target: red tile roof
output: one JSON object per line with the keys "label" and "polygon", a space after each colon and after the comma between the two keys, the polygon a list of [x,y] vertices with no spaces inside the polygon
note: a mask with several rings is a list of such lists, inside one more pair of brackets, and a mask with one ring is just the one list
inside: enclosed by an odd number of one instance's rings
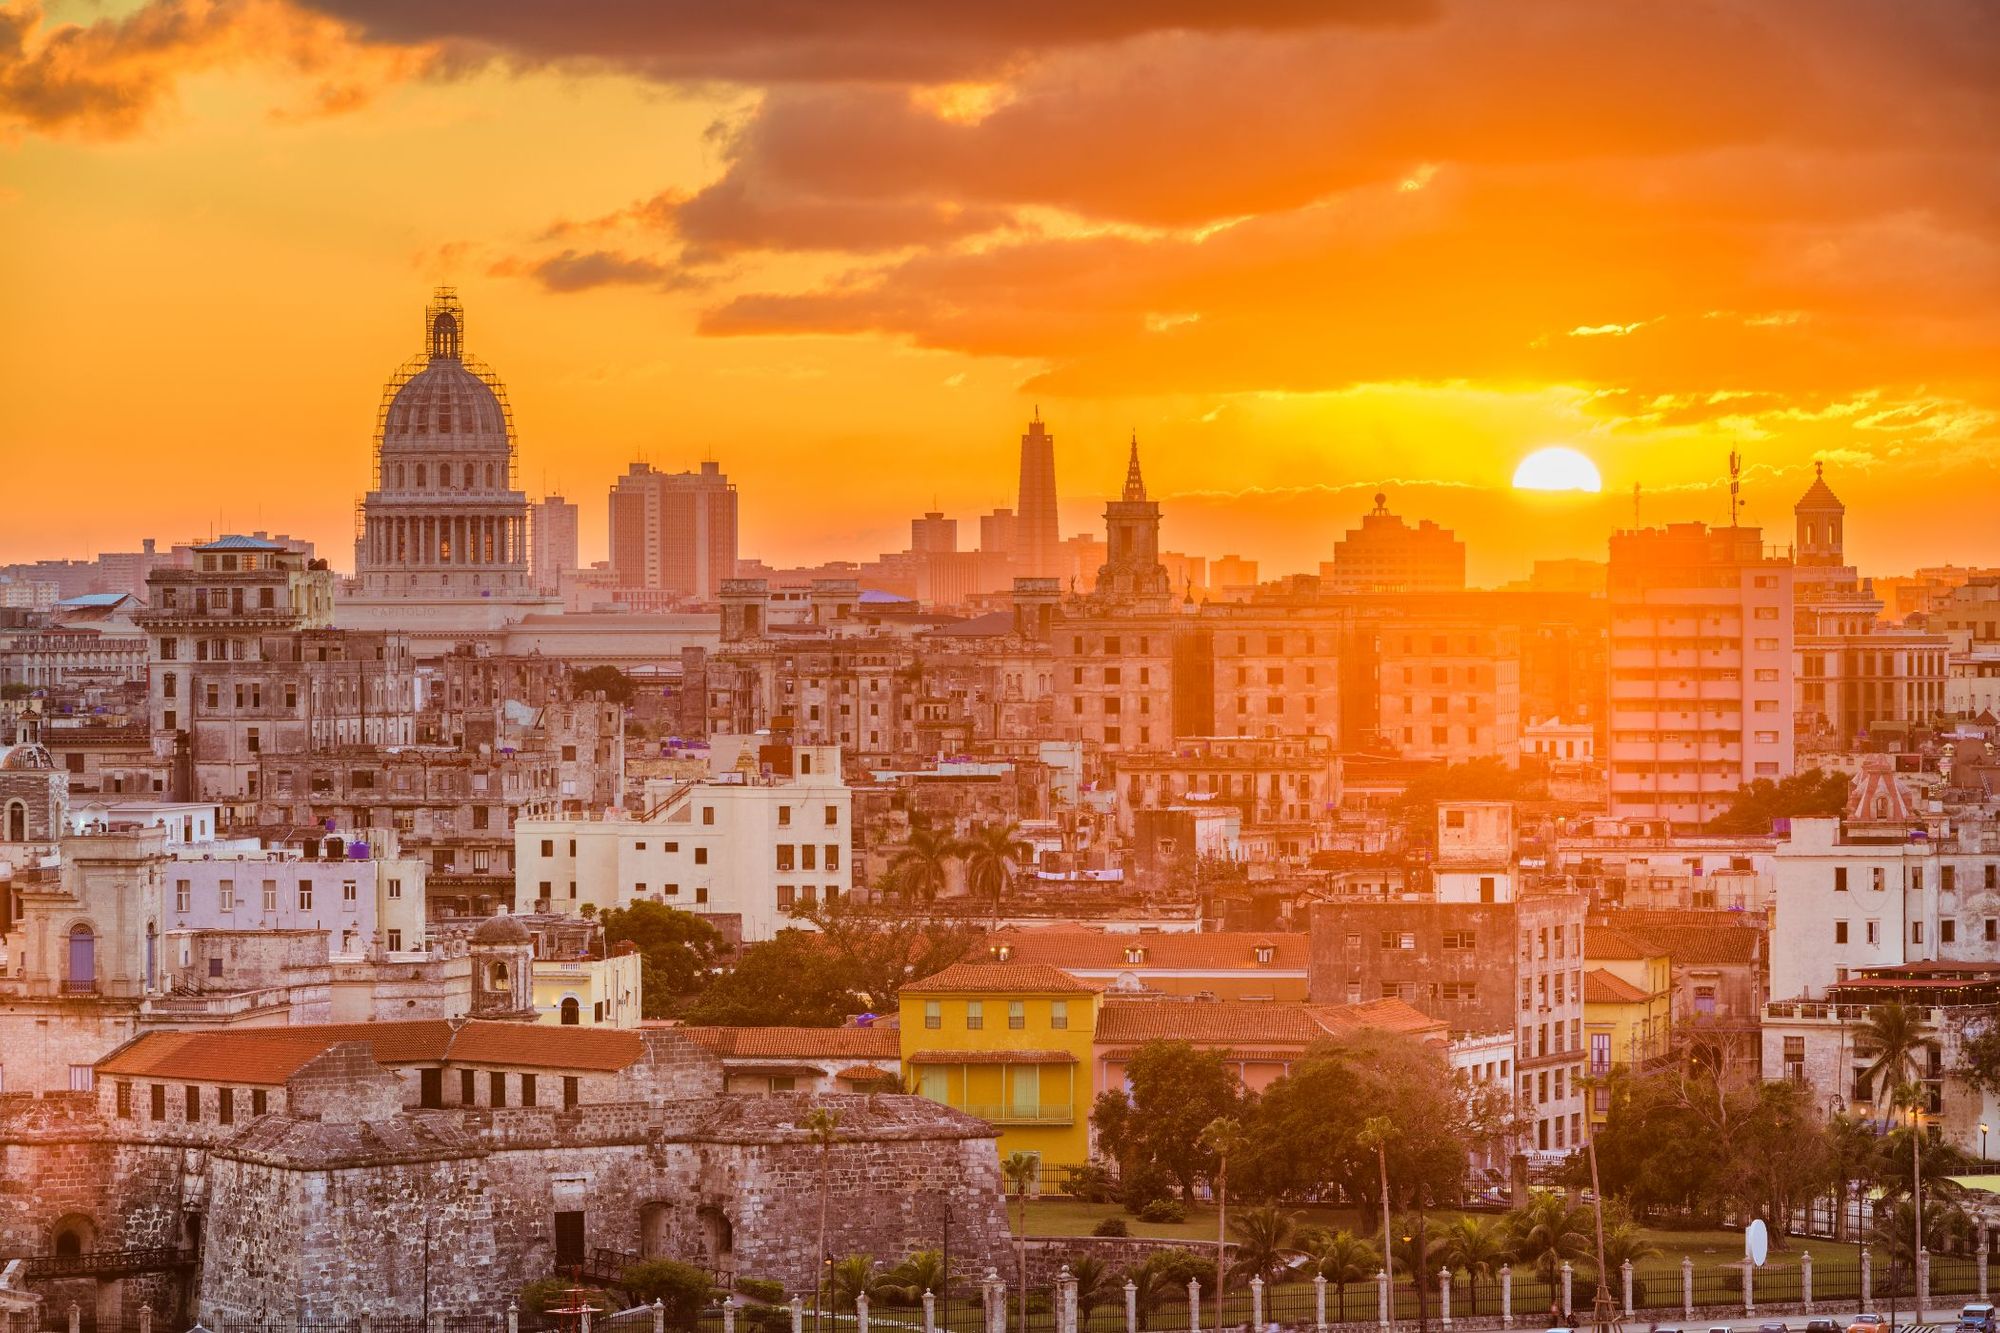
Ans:
{"label": "red tile roof", "polygon": [[686,1027],[678,1030],[686,1037],[723,1058],[763,1058],[869,1060],[896,1059],[899,1053],[899,1032],[889,1027]]}
{"label": "red tile roof", "polygon": [[[1306,971],[1311,941],[1306,932],[1165,932],[1151,933],[1109,932],[1065,926],[1003,931],[987,937],[988,956],[1004,945],[1012,962],[1045,964],[1073,970],[1260,971]],[[1259,945],[1271,948],[1271,962],[1256,961]],[[1141,961],[1127,962],[1127,950],[1143,950]]]}
{"label": "red tile roof", "polygon": [[1003,962],[961,962],[903,987],[901,994],[908,995],[973,993],[978,994],[1056,994],[1095,993],[1099,988],[1077,978],[1054,966],[1022,961]]}
{"label": "red tile roof", "polygon": [[1182,1040],[1207,1047],[1242,1043],[1303,1048],[1316,1041],[1362,1028],[1411,1034],[1446,1035],[1447,1025],[1399,999],[1383,999],[1354,1005],[1329,1005],[1244,1001],[1123,1000],[1107,1002],[1099,1017],[1095,1040],[1108,1045],[1136,1045],[1152,1039]]}
{"label": "red tile roof", "polygon": [[1615,1004],[1644,1002],[1649,998],[1647,992],[1604,968],[1587,971],[1584,977],[1584,996],[1586,1004]]}
{"label": "red tile roof", "polygon": [[101,1075],[163,1078],[191,1082],[277,1086],[335,1044],[358,1041],[369,1044],[374,1059],[385,1066],[456,1063],[522,1068],[615,1072],[633,1063],[643,1052],[643,1041],[636,1033],[613,1029],[475,1021],[459,1024],[440,1019],[236,1029],[208,1032],[154,1032],[141,1035],[101,1060],[96,1067]]}
{"label": "red tile roof", "polygon": [[1587,960],[1635,961],[1657,956],[1663,951],[1648,948],[1631,934],[1611,926],[1601,925],[1588,925],[1584,934],[1584,949]]}
{"label": "red tile roof", "polygon": [[1074,1064],[1078,1061],[1073,1053],[1057,1050],[932,1050],[914,1052],[908,1058],[908,1063],[915,1065]]}
{"label": "red tile roof", "polygon": [[835,1076],[837,1080],[859,1084],[885,1082],[900,1084],[901,1080],[897,1072],[872,1065],[856,1065],[840,1070]]}

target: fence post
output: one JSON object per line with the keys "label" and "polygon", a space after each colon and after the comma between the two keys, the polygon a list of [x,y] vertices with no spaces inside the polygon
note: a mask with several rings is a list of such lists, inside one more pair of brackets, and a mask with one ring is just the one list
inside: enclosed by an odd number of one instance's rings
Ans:
{"label": "fence post", "polygon": [[1005,1333],[1006,1320],[1005,1295],[1005,1285],[995,1268],[988,1267],[983,1284],[986,1326],[987,1333]]}
{"label": "fence post", "polygon": [[1813,1266],[1810,1251],[1801,1251],[1801,1269],[1802,1301],[1806,1313],[1811,1314],[1813,1307]]}
{"label": "fence post", "polygon": [[803,1324],[804,1304],[802,1296],[796,1294],[790,1303],[791,1325],[791,1333],[803,1333]]}
{"label": "fence post", "polygon": [[80,1333],[80,1308],[76,1302],[71,1302],[68,1307],[68,1325],[69,1333]]}
{"label": "fence post", "polygon": [[1684,1318],[1692,1320],[1694,1312],[1693,1279],[1693,1260],[1685,1255],[1681,1263],[1683,1295]]}
{"label": "fence post", "polygon": [[651,1313],[651,1323],[652,1333],[665,1333],[665,1314],[663,1302],[663,1298],[657,1297]]}
{"label": "fence post", "polygon": [[[429,1333],[443,1333],[444,1327],[444,1316],[442,1310],[432,1310],[427,1323]],[[590,1333],[586,1315],[582,1328],[582,1333]]]}
{"label": "fence post", "polygon": [[151,1333],[153,1318],[151,1303],[143,1303],[139,1312],[139,1325],[140,1333]]}
{"label": "fence post", "polygon": [[[357,1319],[359,1333],[371,1333],[372,1319],[372,1310],[365,1308],[358,1312]],[[514,1329],[510,1327],[509,1333],[515,1333]]]}
{"label": "fence post", "polygon": [[1065,1263],[1058,1275],[1059,1323],[1063,1333],[1078,1333],[1077,1281]]}
{"label": "fence post", "polygon": [[1316,1273],[1314,1280],[1315,1302],[1315,1333],[1325,1333],[1326,1325],[1326,1295],[1327,1279],[1323,1273]]}
{"label": "fence post", "polygon": [[1633,1268],[1629,1259],[1621,1262],[1621,1284],[1622,1304],[1624,1319],[1633,1319]]}
{"label": "fence post", "polygon": [[1199,1320],[1201,1305],[1201,1287],[1198,1279],[1190,1278],[1187,1285],[1189,1316],[1189,1333],[1199,1333]]}
{"label": "fence post", "polygon": [[722,1302],[722,1317],[723,1333],[735,1333],[737,1320],[737,1310],[736,1299],[732,1294],[724,1298]]}
{"label": "fence post", "polygon": [[923,1316],[922,1333],[936,1333],[935,1315],[936,1297],[930,1289],[926,1287],[922,1297]]}
{"label": "fence post", "polygon": [[1916,1268],[1917,1288],[1916,1307],[1919,1319],[1930,1303],[1930,1253],[1926,1246],[1918,1250]]}
{"label": "fence post", "polygon": [[1512,1292],[1512,1276],[1511,1265],[1504,1264],[1500,1271],[1502,1318],[1502,1328],[1509,1328],[1513,1327]]}
{"label": "fence post", "polygon": [[1987,1230],[1983,1220],[1980,1230],[1979,1247],[1976,1258],[1976,1267],[1979,1296],[1980,1301],[1989,1301],[1988,1288],[1988,1267],[1989,1263]]}
{"label": "fence post", "polygon": [[1861,1308],[1866,1309],[1872,1306],[1872,1249],[1865,1246],[1860,1251]]}
{"label": "fence post", "polygon": [[1134,1281],[1128,1278],[1124,1285],[1125,1319],[1126,1333],[1138,1333],[1137,1301],[1137,1287]]}
{"label": "fence post", "polygon": [[1261,1333],[1264,1325],[1264,1312],[1263,1297],[1265,1283],[1260,1275],[1253,1274],[1248,1283],[1251,1293],[1251,1325],[1252,1333]]}
{"label": "fence post", "polygon": [[1753,1278],[1755,1266],[1746,1258],[1742,1266],[1742,1298],[1746,1317],[1754,1314]]}
{"label": "fence post", "polygon": [[[519,1333],[519,1308],[517,1302],[510,1300],[506,1313],[506,1333]],[[362,1325],[362,1333],[367,1333],[367,1325],[364,1321]],[[365,1310],[362,1318],[367,1319]]]}
{"label": "fence post", "polygon": [[1561,1307],[1565,1319],[1573,1318],[1574,1307],[1573,1300],[1573,1266],[1566,1260],[1561,1267]]}
{"label": "fence post", "polygon": [[1382,1268],[1377,1274],[1379,1321],[1381,1328],[1388,1329],[1391,1321],[1390,1280],[1387,1270]]}
{"label": "fence post", "polygon": [[869,1301],[866,1292],[856,1293],[855,1303],[857,1324],[857,1333],[869,1333]]}
{"label": "fence post", "polygon": [[1440,1312],[1441,1328],[1450,1329],[1452,1325],[1451,1300],[1452,1289],[1451,1274],[1449,1267],[1441,1267],[1439,1275]]}

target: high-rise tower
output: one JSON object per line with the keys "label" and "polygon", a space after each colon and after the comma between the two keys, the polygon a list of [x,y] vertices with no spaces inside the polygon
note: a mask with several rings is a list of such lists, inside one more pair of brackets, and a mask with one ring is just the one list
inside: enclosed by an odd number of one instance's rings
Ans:
{"label": "high-rise tower", "polygon": [[1017,575],[1024,577],[1056,577],[1060,567],[1060,538],[1053,436],[1047,432],[1038,412],[1021,439],[1018,498],[1015,528],[1015,559]]}

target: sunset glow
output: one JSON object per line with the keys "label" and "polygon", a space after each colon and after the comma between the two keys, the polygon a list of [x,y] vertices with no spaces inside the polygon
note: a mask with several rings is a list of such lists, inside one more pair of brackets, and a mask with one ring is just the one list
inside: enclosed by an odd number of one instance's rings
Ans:
{"label": "sunset glow", "polygon": [[1599,492],[1602,488],[1602,480],[1595,462],[1579,451],[1567,447],[1553,446],[1538,450],[1524,458],[1514,472],[1511,485],[1520,490]]}

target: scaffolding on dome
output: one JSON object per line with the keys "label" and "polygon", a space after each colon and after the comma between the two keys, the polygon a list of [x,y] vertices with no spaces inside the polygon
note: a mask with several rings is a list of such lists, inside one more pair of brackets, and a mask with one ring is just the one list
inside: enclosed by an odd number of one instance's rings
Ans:
{"label": "scaffolding on dome", "polygon": [[408,383],[431,364],[433,352],[428,350],[432,341],[433,321],[439,312],[448,312],[456,322],[456,337],[461,351],[456,358],[467,371],[482,382],[494,396],[500,410],[504,435],[507,442],[507,485],[509,490],[519,490],[519,440],[505,384],[489,365],[462,353],[465,326],[463,310],[458,303],[455,288],[439,287],[425,313],[425,351],[402,364],[385,384],[379,403],[373,438],[370,489],[379,492],[383,486],[382,453],[389,414],[397,396]]}

